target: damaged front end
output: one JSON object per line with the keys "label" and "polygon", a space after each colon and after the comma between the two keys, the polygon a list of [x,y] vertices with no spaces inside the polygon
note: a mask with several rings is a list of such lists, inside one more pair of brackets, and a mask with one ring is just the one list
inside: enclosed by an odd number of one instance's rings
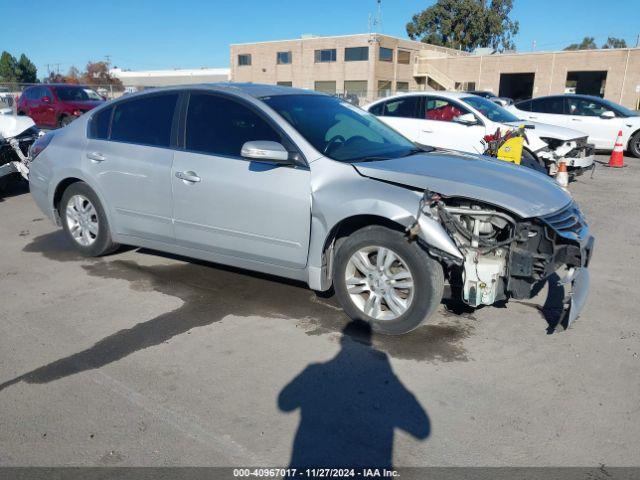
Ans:
{"label": "damaged front end", "polygon": [[577,317],[585,302],[589,284],[588,265],[594,241],[579,209],[573,202],[555,213],[537,218],[522,219],[507,211],[472,200],[456,198],[445,198],[438,194],[427,190],[422,197],[416,223],[407,230],[410,238],[421,238],[420,217],[427,217],[440,223],[456,246],[461,255],[452,255],[429,249],[430,253],[439,257],[445,266],[452,294],[473,308],[513,298],[518,299],[528,299],[536,295],[541,285],[556,273],[563,279],[558,283],[569,286],[569,292],[564,300],[562,324],[566,327]]}
{"label": "damaged front end", "polygon": [[21,175],[24,179],[28,179],[30,159],[29,158],[29,152],[32,144],[42,135],[41,131],[36,128],[32,120],[26,117],[17,117],[13,118],[7,115],[0,118],[0,180],[11,175],[17,174]]}
{"label": "damaged front end", "polygon": [[568,140],[564,140],[548,137],[540,137],[548,146],[535,152],[538,157],[544,161],[547,166],[550,175],[554,176],[557,172],[559,163],[563,161],[566,165],[570,174],[574,175],[582,175],[585,171],[593,169],[595,158],[595,148],[593,144],[588,143],[588,136]]}

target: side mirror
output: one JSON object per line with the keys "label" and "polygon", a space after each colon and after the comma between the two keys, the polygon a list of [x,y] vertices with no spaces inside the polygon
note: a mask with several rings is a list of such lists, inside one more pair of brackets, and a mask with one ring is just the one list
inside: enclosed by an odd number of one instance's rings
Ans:
{"label": "side mirror", "polygon": [[244,143],[241,150],[241,156],[245,158],[260,162],[271,163],[282,165],[291,165],[295,162],[289,159],[289,153],[280,143],[271,141],[249,141]]}
{"label": "side mirror", "polygon": [[600,116],[600,118],[605,119],[611,119],[615,118],[615,113],[612,111],[604,111]]}
{"label": "side mirror", "polygon": [[43,97],[42,98],[42,102],[45,103],[51,103],[51,98],[49,96],[45,96]]}
{"label": "side mirror", "polygon": [[468,126],[476,125],[478,124],[478,120],[477,119],[473,113],[468,113],[455,117],[453,120],[454,122],[462,124]]}

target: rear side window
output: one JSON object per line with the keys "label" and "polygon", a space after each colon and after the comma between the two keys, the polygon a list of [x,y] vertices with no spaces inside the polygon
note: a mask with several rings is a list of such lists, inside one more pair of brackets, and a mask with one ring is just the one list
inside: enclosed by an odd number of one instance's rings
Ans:
{"label": "rear side window", "polygon": [[110,121],[113,108],[114,107],[110,107],[99,111],[99,112],[94,115],[91,121],[89,134],[91,138],[100,139],[108,139]]}
{"label": "rear side window", "polygon": [[406,97],[401,97],[394,100],[386,101],[383,115],[389,117],[416,118],[421,118],[420,111],[420,97],[414,96],[410,96]]}
{"label": "rear side window", "polygon": [[250,109],[243,105],[227,98],[206,94],[192,93],[189,102],[186,123],[186,149],[188,150],[218,155],[239,157],[243,143],[249,141],[264,140],[282,142],[281,136],[263,119]]}
{"label": "rear side window", "polygon": [[369,112],[377,116],[381,115],[383,111],[384,106],[384,102],[383,102],[369,108]]}
{"label": "rear side window", "polygon": [[527,101],[516,103],[515,106],[518,109],[524,111],[531,111],[531,100],[527,100]]}
{"label": "rear side window", "polygon": [[545,98],[541,98],[532,100],[531,105],[531,111],[533,112],[553,114],[560,114],[560,115],[564,113],[564,101],[562,97],[549,97]]}
{"label": "rear side window", "polygon": [[116,105],[111,128],[111,140],[164,147],[170,146],[173,116],[178,97],[177,93],[170,94],[154,95],[124,102]]}

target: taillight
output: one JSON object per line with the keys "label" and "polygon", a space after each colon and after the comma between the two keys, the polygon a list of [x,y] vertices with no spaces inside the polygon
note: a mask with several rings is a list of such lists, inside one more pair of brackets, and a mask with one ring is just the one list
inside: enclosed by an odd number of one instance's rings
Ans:
{"label": "taillight", "polygon": [[31,146],[29,152],[30,159],[33,160],[48,146],[54,136],[54,132],[49,132],[44,135],[39,137]]}

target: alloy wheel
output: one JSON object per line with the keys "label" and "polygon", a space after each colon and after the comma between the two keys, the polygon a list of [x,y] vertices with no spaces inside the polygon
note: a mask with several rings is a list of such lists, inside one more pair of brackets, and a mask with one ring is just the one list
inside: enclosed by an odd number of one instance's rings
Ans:
{"label": "alloy wheel", "polygon": [[97,211],[91,201],[84,196],[78,194],[71,197],[67,203],[66,214],[67,225],[70,233],[74,240],[83,247],[87,247],[91,245],[96,241],[99,231],[99,224]]}
{"label": "alloy wheel", "polygon": [[414,294],[414,284],[413,277],[405,261],[395,252],[388,248],[380,246],[367,246],[356,251],[348,261],[345,272],[345,280],[348,293],[352,301],[364,314],[377,320],[393,320],[399,317],[407,311],[411,305]]}

